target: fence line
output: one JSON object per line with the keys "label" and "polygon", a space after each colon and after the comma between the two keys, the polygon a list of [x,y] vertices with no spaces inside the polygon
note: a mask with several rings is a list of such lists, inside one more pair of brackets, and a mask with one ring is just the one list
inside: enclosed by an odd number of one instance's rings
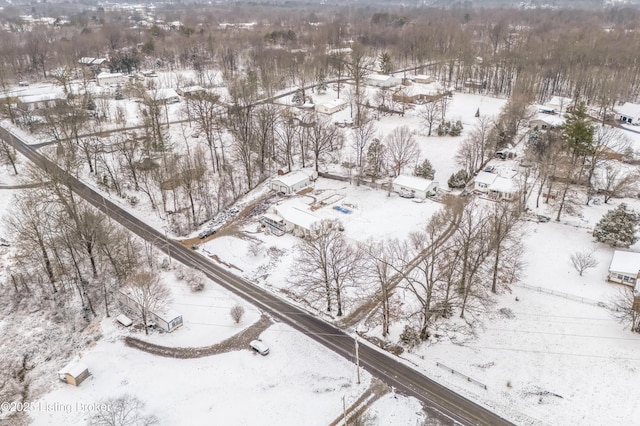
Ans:
{"label": "fence line", "polygon": [[455,375],[457,375],[464,378],[469,382],[478,386],[486,390],[487,390],[487,386],[484,384],[449,367],[441,363],[437,362],[436,361],[436,365],[441,368],[450,372]]}
{"label": "fence line", "polygon": [[564,298],[578,302],[595,306],[602,307],[609,309],[613,309],[609,305],[603,302],[570,294],[557,291],[550,289],[528,285],[523,283],[514,284],[516,287],[520,287],[543,293],[549,294]]}

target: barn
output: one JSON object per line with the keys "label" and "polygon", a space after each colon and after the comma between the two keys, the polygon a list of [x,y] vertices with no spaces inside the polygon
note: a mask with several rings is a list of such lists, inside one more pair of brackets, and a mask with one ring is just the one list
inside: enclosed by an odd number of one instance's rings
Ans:
{"label": "barn", "polygon": [[271,181],[270,186],[272,190],[286,194],[292,194],[310,185],[317,177],[317,172],[308,170],[299,170],[301,171],[292,172],[279,176]]}
{"label": "barn", "polygon": [[439,183],[430,180],[415,176],[403,175],[399,175],[393,182],[393,188],[395,192],[402,193],[409,193],[418,198],[426,198],[429,196],[434,194]]}
{"label": "barn", "polygon": [[90,376],[90,374],[87,366],[77,361],[73,361],[57,372],[59,379],[65,382],[74,386],[77,386],[83,381]]}

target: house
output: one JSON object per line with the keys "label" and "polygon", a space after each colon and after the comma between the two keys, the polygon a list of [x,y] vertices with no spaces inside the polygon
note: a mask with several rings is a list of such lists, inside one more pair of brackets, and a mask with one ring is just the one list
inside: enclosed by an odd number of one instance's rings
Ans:
{"label": "house", "polygon": [[53,107],[66,101],[66,97],[62,91],[50,93],[27,95],[18,97],[17,105],[20,110],[27,111],[33,111],[35,110]]}
{"label": "house", "polygon": [[399,175],[393,182],[393,190],[400,193],[402,192],[409,193],[418,198],[426,198],[435,193],[438,183],[430,180],[415,176],[403,175]]}
{"label": "house", "polygon": [[373,73],[365,76],[364,79],[364,83],[368,85],[384,88],[389,88],[401,84],[401,79],[393,76]]}
{"label": "house", "polygon": [[434,101],[446,95],[447,92],[442,85],[436,82],[426,84],[415,84],[405,85],[393,94],[392,97],[393,101],[405,103],[415,103],[418,101],[429,102]]}
{"label": "house", "polygon": [[427,84],[435,82],[435,80],[432,76],[424,75],[416,75],[414,76],[409,78],[412,80],[416,83],[420,83]]}
{"label": "house", "polygon": [[564,124],[565,120],[559,116],[546,113],[537,113],[529,122],[529,128],[534,129],[546,130],[560,127]]}
{"label": "house", "polygon": [[150,96],[153,100],[168,104],[180,102],[180,98],[178,94],[174,89],[170,88],[164,88],[162,89],[158,89],[150,91]]}
{"label": "house", "polygon": [[285,194],[292,194],[310,185],[317,177],[317,172],[309,170],[299,170],[301,171],[291,172],[273,179],[270,184],[271,189],[277,192],[281,192]]}
{"label": "house", "polygon": [[347,102],[343,99],[336,99],[325,103],[316,105],[316,111],[329,115],[344,109],[347,107]]}
{"label": "house", "polygon": [[640,124],[640,104],[636,104],[627,102],[621,106],[615,109],[617,116],[619,120],[625,123],[636,125]]}
{"label": "house", "polygon": [[207,91],[202,87],[197,85],[193,86],[189,86],[181,88],[178,88],[177,93],[182,96],[185,97],[193,96],[197,94],[201,94]]}
{"label": "house", "polygon": [[83,364],[76,361],[73,361],[57,372],[59,379],[65,382],[74,386],[77,386],[83,381],[90,376],[90,374],[87,366]]}
{"label": "house", "polygon": [[[615,250],[609,267],[609,271],[607,277],[607,281],[624,284],[629,286],[636,287],[638,277],[640,273],[640,253],[627,251]],[[640,288],[636,289],[640,292]]]}
{"label": "house", "polygon": [[474,179],[474,191],[485,195],[492,200],[512,200],[518,191],[513,178],[501,176],[495,173],[484,171],[480,171]]}
{"label": "house", "polygon": [[[154,312],[149,312],[147,320],[154,323],[157,326],[167,332],[171,332],[183,325],[183,319],[180,314],[170,309],[165,308]],[[118,291],[118,299],[121,304],[137,312],[140,310],[140,306],[130,295],[132,290],[125,288]]]}
{"label": "house", "polygon": [[99,68],[108,60],[105,58],[83,57],[79,59],[78,63],[92,68]]}
{"label": "house", "polygon": [[545,103],[544,107],[552,111],[552,113],[558,114],[562,114],[569,111],[571,106],[573,103],[573,99],[564,97],[557,96],[553,96],[549,101]]}
{"label": "house", "polygon": [[283,203],[275,207],[275,216],[282,218],[282,223],[286,232],[296,232],[305,235],[311,235],[316,226],[321,222],[321,219],[310,211],[308,206],[298,202],[293,203]]}
{"label": "house", "polygon": [[283,218],[275,214],[265,213],[260,220],[261,224],[271,229],[272,232],[277,235],[283,235],[286,231],[286,226]]}
{"label": "house", "polygon": [[96,81],[98,85],[103,87],[110,86],[122,85],[125,81],[125,76],[121,73],[114,73],[102,72],[96,76]]}

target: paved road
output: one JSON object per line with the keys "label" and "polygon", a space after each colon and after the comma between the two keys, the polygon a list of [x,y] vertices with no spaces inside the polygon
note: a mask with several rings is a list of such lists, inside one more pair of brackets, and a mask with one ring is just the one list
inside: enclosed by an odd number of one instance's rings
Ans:
{"label": "paved road", "polygon": [[[16,149],[36,165],[58,176],[65,177],[72,188],[90,203],[142,238],[152,243],[178,261],[188,266],[201,270],[211,279],[269,314],[276,319],[307,335],[350,361],[354,361],[354,338],[341,330],[311,315],[271,293],[264,290],[212,263],[208,259],[172,240],[167,240],[164,235],[135,217],[75,178],[65,173],[52,162],[5,129],[0,127],[0,137],[13,144]],[[488,410],[433,381],[395,358],[391,355],[367,344],[360,344],[360,365],[372,374],[395,388],[398,392],[415,397],[423,402],[429,416],[441,419],[444,424],[485,425],[497,426],[512,424]]]}

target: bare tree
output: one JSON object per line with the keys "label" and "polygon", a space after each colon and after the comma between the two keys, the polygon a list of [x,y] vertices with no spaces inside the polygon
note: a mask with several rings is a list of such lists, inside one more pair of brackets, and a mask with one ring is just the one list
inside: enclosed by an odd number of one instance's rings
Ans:
{"label": "bare tree", "polygon": [[416,160],[419,154],[418,146],[415,137],[415,133],[407,126],[399,126],[386,138],[387,154],[390,162],[396,176],[401,174],[403,168],[407,166],[412,162]]}
{"label": "bare tree", "polygon": [[245,312],[245,309],[240,305],[236,305],[232,307],[230,311],[230,315],[235,323],[239,324]]}
{"label": "bare tree", "polygon": [[359,185],[363,170],[366,158],[365,157],[365,153],[369,144],[375,136],[376,130],[374,122],[370,120],[365,120],[360,126],[353,129],[352,147],[356,153],[356,167],[358,168],[357,183]]}
{"label": "bare tree", "polygon": [[491,292],[497,293],[497,283],[500,270],[500,263],[504,255],[504,251],[513,241],[521,213],[519,204],[495,203],[488,221],[488,228],[491,247],[494,257],[492,269],[492,279]]}
{"label": "bare tree", "polygon": [[125,293],[136,303],[138,313],[144,325],[146,334],[148,334],[148,319],[150,314],[162,311],[170,301],[171,292],[160,280],[160,276],[149,270],[140,270],[133,274],[129,278],[129,286],[125,289]]}
{"label": "bare tree", "polygon": [[625,288],[620,290],[619,294],[610,301],[610,312],[612,316],[625,325],[629,325],[632,332],[640,333],[640,296],[631,288]]}
{"label": "bare tree", "polygon": [[329,119],[317,116],[314,124],[306,129],[306,133],[309,145],[314,155],[315,170],[319,172],[319,163],[324,156],[340,148],[343,142],[343,136],[340,129],[329,121]]}
{"label": "bare tree", "polygon": [[442,106],[441,103],[435,100],[425,104],[422,109],[420,114],[423,121],[428,129],[428,133],[427,136],[431,136],[433,127],[436,122],[440,119],[441,115],[441,110]]}
{"label": "bare tree", "polygon": [[102,410],[96,410],[89,421],[89,426],[151,426],[159,423],[157,417],[150,415],[144,415],[143,412],[146,404],[130,394],[125,394],[119,397],[106,399],[99,402],[109,408]]}
{"label": "bare tree", "polygon": [[570,261],[573,266],[581,277],[587,269],[596,267],[598,264],[598,262],[594,255],[595,248],[589,251],[578,251],[573,253],[570,257]]}
{"label": "bare tree", "polygon": [[604,202],[608,203],[612,198],[619,197],[626,193],[630,192],[637,189],[637,183],[640,177],[640,174],[637,169],[630,173],[622,168],[621,166],[614,163],[607,163],[602,171],[602,176],[601,183],[596,190],[604,195]]}

